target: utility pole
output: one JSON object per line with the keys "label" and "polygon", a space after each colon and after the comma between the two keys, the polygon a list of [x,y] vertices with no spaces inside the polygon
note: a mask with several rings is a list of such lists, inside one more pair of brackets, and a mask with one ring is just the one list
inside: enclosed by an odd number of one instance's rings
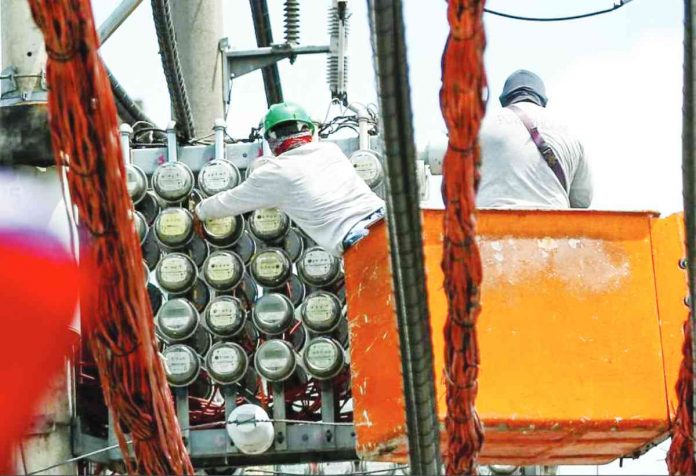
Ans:
{"label": "utility pole", "polygon": [[222,61],[218,46],[219,41],[223,38],[223,9],[221,0],[172,0],[171,4],[173,21],[181,67],[193,116],[199,134],[203,135],[212,130],[214,120],[223,117],[222,86]]}
{"label": "utility pole", "polygon": [[[46,202],[35,205],[49,208],[62,207],[60,182],[54,168],[40,169],[34,166],[53,164],[47,125],[46,103],[47,91],[43,73],[47,58],[45,50],[43,36],[33,20],[28,2],[23,0],[0,0],[0,13],[2,61],[2,75],[7,78],[0,81],[0,149],[0,164],[19,181],[25,180],[39,182],[43,185],[46,192],[41,198]],[[72,398],[73,378],[70,359],[65,359],[63,373],[46,383],[45,399],[38,408],[27,434],[16,453],[16,474],[24,474],[71,458],[71,427],[73,412]],[[65,220],[58,223],[47,224],[37,223],[37,227],[45,227],[67,238],[69,225]],[[41,474],[76,474],[76,465],[72,463],[47,471]],[[18,207],[29,205],[17,203]]]}

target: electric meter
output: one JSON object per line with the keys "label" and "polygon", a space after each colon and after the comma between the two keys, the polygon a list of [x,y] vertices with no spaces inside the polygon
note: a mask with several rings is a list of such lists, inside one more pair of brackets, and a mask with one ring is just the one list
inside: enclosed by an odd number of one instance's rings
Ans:
{"label": "electric meter", "polygon": [[246,454],[260,454],[265,452],[272,446],[275,439],[275,429],[266,412],[259,406],[252,404],[244,404],[235,408],[230,414],[226,423],[226,428],[228,435],[236,447],[242,452]]}
{"label": "electric meter", "polygon": [[263,333],[271,336],[280,334],[289,329],[294,320],[294,310],[293,305],[289,298],[279,293],[270,293],[264,295],[256,302],[252,311],[252,320],[255,326]]}
{"label": "electric meter", "polygon": [[358,150],[353,153],[349,159],[354,168],[357,173],[370,188],[374,189],[383,183],[384,177],[384,173],[382,165],[376,153],[369,150]]}
{"label": "electric meter", "polygon": [[152,225],[154,221],[158,215],[161,208],[155,197],[151,193],[147,193],[143,199],[136,205],[136,210],[143,214],[145,218],[148,225]]}
{"label": "electric meter", "polygon": [[195,264],[190,257],[182,253],[170,253],[161,258],[156,268],[155,273],[158,284],[166,291],[172,293],[185,293],[193,287],[197,278],[197,270]]}
{"label": "electric meter", "polygon": [[230,296],[216,296],[209,304],[205,310],[203,317],[206,328],[216,337],[225,338],[232,337],[240,333],[244,328],[246,320],[246,314],[242,303],[238,298]]}
{"label": "electric meter", "polygon": [[302,321],[308,330],[317,333],[327,333],[333,331],[339,324],[341,317],[341,303],[337,296],[327,291],[320,290],[308,295],[300,307],[299,313]]}
{"label": "electric meter", "polygon": [[165,368],[167,380],[172,387],[184,387],[189,385],[195,381],[200,372],[200,362],[199,357],[194,350],[185,345],[179,344],[167,346],[162,353],[165,359]]}
{"label": "electric meter", "polygon": [[156,315],[161,306],[164,299],[164,295],[160,289],[155,285],[151,283],[148,283],[147,288],[148,295],[153,316]]}
{"label": "electric meter", "polygon": [[287,283],[284,287],[279,289],[282,293],[289,297],[292,302],[294,306],[299,306],[305,298],[306,292],[306,288],[305,284],[301,281],[297,275],[292,274]]}
{"label": "electric meter", "polygon": [[167,249],[180,249],[186,246],[191,240],[194,234],[193,225],[193,217],[189,211],[180,207],[175,207],[162,210],[156,219],[154,225],[155,236],[160,243]]}
{"label": "electric meter", "polygon": [[252,259],[250,265],[252,275],[259,285],[268,288],[277,288],[286,283],[290,276],[292,271],[292,264],[288,256],[283,250],[275,248],[268,248],[257,253]]}
{"label": "electric meter", "polygon": [[159,166],[155,171],[152,178],[152,186],[156,194],[164,201],[168,203],[177,203],[182,201],[187,198],[193,189],[194,181],[194,176],[190,168],[186,165],[180,162],[168,162]]}
{"label": "electric meter", "polygon": [[186,299],[177,298],[168,301],[163,304],[157,314],[156,319],[157,328],[165,340],[169,342],[178,342],[183,341],[191,337],[198,328],[199,318],[198,312],[192,304]]}
{"label": "electric meter", "polygon": [[191,240],[184,250],[182,251],[191,257],[198,268],[202,267],[203,264],[209,255],[209,248],[208,244],[205,240],[194,234]]}
{"label": "electric meter", "polygon": [[143,200],[147,194],[148,182],[145,172],[138,166],[132,164],[128,164],[125,166],[127,191],[133,203],[137,204]]}
{"label": "electric meter", "polygon": [[197,277],[196,281],[191,289],[184,293],[170,293],[168,297],[170,299],[179,298],[181,297],[189,300],[199,312],[203,312],[210,300],[211,294],[211,290],[205,282],[201,279]]}
{"label": "electric meter", "polygon": [[248,265],[251,259],[256,252],[256,243],[250,235],[250,234],[245,231],[231,249],[240,256],[245,264]]}
{"label": "electric meter", "polygon": [[319,380],[324,380],[332,378],[339,374],[344,368],[346,363],[343,349],[339,343],[332,339],[324,337],[315,337],[309,341],[304,350],[303,355],[303,362],[305,369],[309,375]]}
{"label": "electric meter", "polygon": [[290,221],[288,216],[277,208],[265,208],[254,211],[249,219],[249,227],[251,232],[260,240],[267,242],[276,242],[283,239],[288,232],[290,225]]}
{"label": "electric meter", "polygon": [[220,291],[228,291],[234,288],[241,282],[244,272],[244,264],[241,258],[232,251],[222,250],[217,250],[210,254],[203,265],[202,269],[203,275],[207,283],[214,289]]}
{"label": "electric meter", "polygon": [[321,247],[316,246],[307,249],[298,262],[298,272],[301,279],[307,284],[311,286],[318,287],[327,286],[332,284],[339,279],[341,271],[339,260]]}
{"label": "electric meter", "polygon": [[282,340],[276,339],[266,341],[260,345],[255,354],[254,361],[255,368],[260,376],[271,382],[280,382],[288,379],[294,374],[297,363],[296,355],[290,344]]}
{"label": "electric meter", "polygon": [[199,172],[198,177],[198,185],[201,191],[208,197],[212,196],[220,192],[234,188],[239,184],[241,176],[238,169],[231,162],[224,160],[214,160],[204,165]]}
{"label": "electric meter", "polygon": [[200,356],[205,356],[212,344],[212,337],[203,326],[199,326],[195,333],[190,338],[183,342],[185,344],[190,347]]}
{"label": "electric meter", "polygon": [[240,215],[207,220],[203,224],[203,228],[207,239],[213,246],[221,248],[229,247],[237,243],[244,233],[244,218]]}
{"label": "electric meter", "polygon": [[290,228],[288,232],[283,241],[283,249],[285,250],[292,262],[297,262],[301,256],[304,250],[304,239],[296,229]]}
{"label": "electric meter", "polygon": [[227,342],[219,342],[212,345],[205,358],[205,363],[208,374],[214,382],[223,385],[227,385],[235,383],[243,378],[248,368],[248,358],[245,351],[239,344]]}
{"label": "electric meter", "polygon": [[148,232],[148,225],[146,220],[144,216],[138,211],[133,211],[133,217],[134,225],[138,236],[139,242],[142,246],[147,236]]}

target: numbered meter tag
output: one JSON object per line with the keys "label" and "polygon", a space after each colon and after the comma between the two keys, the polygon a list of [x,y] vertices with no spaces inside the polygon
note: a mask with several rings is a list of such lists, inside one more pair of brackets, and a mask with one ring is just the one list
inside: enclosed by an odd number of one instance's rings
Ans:
{"label": "numbered meter tag", "polygon": [[211,279],[217,281],[225,281],[233,279],[239,273],[238,264],[232,256],[224,254],[226,255],[221,255],[211,256],[209,259],[207,269],[207,276]]}
{"label": "numbered meter tag", "polygon": [[175,284],[182,283],[189,279],[190,264],[184,257],[178,256],[169,256],[161,262],[160,274],[161,274],[163,280],[169,283]]}
{"label": "numbered meter tag", "polygon": [[158,231],[161,236],[178,236],[186,234],[190,221],[186,215],[182,213],[168,213],[166,214],[162,214],[158,223]]}
{"label": "numbered meter tag", "polygon": [[233,216],[215,219],[207,220],[205,222],[205,228],[207,232],[214,236],[226,236],[234,232],[235,228],[235,220]]}
{"label": "numbered meter tag", "polygon": [[176,192],[188,187],[188,176],[176,167],[159,168],[159,172],[156,176],[156,182],[158,189],[164,192]]}
{"label": "numbered meter tag", "polygon": [[233,164],[227,161],[213,161],[203,166],[199,174],[199,187],[209,196],[233,188],[238,185],[240,178],[239,172]]}
{"label": "numbered meter tag", "polygon": [[242,359],[237,349],[230,347],[220,347],[210,350],[211,353],[210,364],[209,363],[210,370],[218,374],[228,374],[237,372],[242,363]]}
{"label": "numbered meter tag", "polygon": [[187,353],[183,352],[169,352],[166,356],[166,363],[168,372],[175,375],[182,374],[186,374],[190,372],[193,366],[190,357]]}
{"label": "numbered meter tag", "polygon": [[216,301],[211,303],[209,312],[210,314],[210,324],[217,328],[224,328],[236,326],[239,319],[239,307],[233,302],[228,301]]}

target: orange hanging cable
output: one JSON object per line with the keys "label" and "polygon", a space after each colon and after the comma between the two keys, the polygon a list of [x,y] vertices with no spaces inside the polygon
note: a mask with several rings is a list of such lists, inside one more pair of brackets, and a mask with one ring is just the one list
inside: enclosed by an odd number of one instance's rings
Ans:
{"label": "orange hanging cable", "polygon": [[476,330],[476,322],[480,311],[479,296],[482,274],[480,255],[475,239],[475,201],[479,178],[479,151],[477,139],[480,126],[485,110],[485,102],[482,96],[486,85],[483,57],[485,42],[483,19],[484,0],[448,0],[448,15],[450,32],[442,59],[442,87],[440,91],[441,108],[449,133],[448,149],[444,159],[442,192],[446,208],[444,222],[444,253],[442,265],[445,277],[445,289],[448,301],[448,314],[445,329],[445,367],[447,374],[447,410],[446,427],[448,444],[445,456],[447,475],[475,475],[477,458],[483,441],[483,429],[475,409],[479,358]]}
{"label": "orange hanging cable", "polygon": [[[101,271],[94,279],[96,291],[88,296],[83,295],[83,310],[89,318],[86,334],[98,368],[105,398],[113,417],[115,432],[129,472],[141,474],[193,474],[193,469],[181,436],[163,366],[158,355],[153,327],[153,319],[142,277],[142,258],[132,219],[132,206],[126,189],[125,172],[119,142],[117,116],[109,81],[98,53],[99,42],[94,23],[90,0],[29,0],[34,20],[43,32],[48,56],[47,79],[50,86],[49,115],[54,156],[59,168],[65,167],[72,200],[79,210],[80,220],[91,231],[91,242],[82,257]],[[131,463],[125,432],[131,435],[136,462]]]}

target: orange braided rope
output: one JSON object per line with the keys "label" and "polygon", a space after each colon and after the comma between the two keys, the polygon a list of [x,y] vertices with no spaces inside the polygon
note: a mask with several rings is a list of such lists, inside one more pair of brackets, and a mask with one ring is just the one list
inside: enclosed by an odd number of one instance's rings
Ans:
{"label": "orange braided rope", "polygon": [[696,463],[694,459],[693,428],[693,395],[692,346],[691,317],[684,324],[684,342],[682,348],[683,357],[678,380],[676,386],[676,390],[679,400],[676,416],[672,431],[672,440],[666,460],[670,475],[696,475]]}
{"label": "orange braided rope", "polygon": [[448,475],[475,475],[477,459],[483,440],[483,429],[475,409],[479,356],[475,324],[480,311],[479,296],[482,273],[479,251],[475,239],[475,198],[479,180],[479,149],[477,139],[481,121],[485,111],[485,102],[482,95],[486,85],[483,57],[485,38],[482,18],[485,0],[449,0],[448,13],[450,32],[442,59],[442,87],[440,91],[441,108],[449,133],[449,142],[444,161],[443,180],[443,197],[446,207],[444,223],[444,254],[442,266],[445,274],[445,288],[448,300],[448,316],[445,328],[447,387],[447,414],[446,425],[448,444],[445,458]]}
{"label": "orange braided rope", "polygon": [[[50,86],[49,111],[53,150],[58,167],[66,167],[71,196],[80,213],[80,219],[93,236],[85,258],[99,268],[100,274],[95,276],[97,292],[82,304],[90,318],[86,334],[98,367],[105,398],[114,418],[114,429],[129,472],[141,474],[175,474],[194,473],[177,423],[172,399],[154,337],[153,319],[142,277],[142,256],[134,228],[119,141],[117,115],[109,82],[98,52],[99,43],[89,0],[29,0],[34,20],[43,32],[48,55],[47,78]],[[136,463],[129,459],[125,432],[129,432],[133,441]]]}

